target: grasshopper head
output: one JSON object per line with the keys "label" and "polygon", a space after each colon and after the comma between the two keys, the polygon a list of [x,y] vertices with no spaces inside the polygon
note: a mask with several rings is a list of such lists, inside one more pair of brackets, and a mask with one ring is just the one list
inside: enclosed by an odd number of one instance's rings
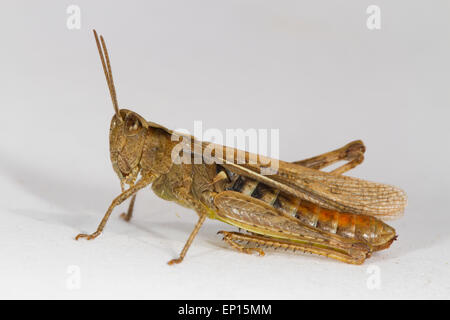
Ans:
{"label": "grasshopper head", "polygon": [[99,54],[106,80],[110,93],[115,113],[111,121],[110,130],[110,157],[115,171],[118,175],[121,181],[121,186],[125,183],[133,185],[140,171],[139,161],[141,160],[146,130],[148,126],[146,121],[139,115],[131,111],[123,109],[119,110],[117,96],[113,79],[110,60],[104,39],[101,35],[100,40],[95,30],[93,30]]}
{"label": "grasshopper head", "polygon": [[[170,158],[170,150],[163,149],[169,145],[167,135],[171,131],[157,124],[147,121],[142,117],[136,113],[125,109],[119,109],[115,87],[112,75],[111,65],[105,42],[102,36],[99,38],[95,30],[93,30],[104,73],[109,90],[115,113],[111,121],[110,130],[110,156],[112,163],[114,169],[121,181],[121,185],[126,184],[133,185],[141,170],[146,171],[154,171],[157,173],[166,172],[171,165]],[[148,137],[148,150],[144,151],[144,145]],[[141,161],[144,152],[146,161]]]}
{"label": "grasshopper head", "polygon": [[135,181],[140,171],[140,163],[148,126],[146,121],[142,117],[135,113],[125,109],[121,109],[118,116],[116,113],[111,120],[109,140],[110,140],[110,156],[114,170],[119,177],[122,183],[133,184]]}

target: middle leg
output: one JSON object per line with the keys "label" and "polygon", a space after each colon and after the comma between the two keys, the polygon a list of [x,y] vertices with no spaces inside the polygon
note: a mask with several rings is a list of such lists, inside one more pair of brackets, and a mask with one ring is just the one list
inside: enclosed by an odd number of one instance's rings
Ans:
{"label": "middle leg", "polygon": [[194,228],[189,237],[178,258],[177,259],[173,259],[168,262],[169,265],[178,264],[182,262],[188,250],[194,239],[204,222],[207,216],[207,212],[202,212],[197,223]]}

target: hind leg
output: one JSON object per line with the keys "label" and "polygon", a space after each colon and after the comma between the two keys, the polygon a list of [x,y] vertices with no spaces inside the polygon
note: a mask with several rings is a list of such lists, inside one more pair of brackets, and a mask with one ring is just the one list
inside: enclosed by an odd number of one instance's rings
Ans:
{"label": "hind leg", "polygon": [[330,172],[331,173],[339,175],[344,173],[350,170],[358,165],[363,162],[364,158],[365,146],[361,140],[357,140],[349,143],[341,148],[322,154],[321,155],[303,160],[292,162],[295,164],[319,170],[335,163],[339,161],[346,160],[348,162]]}
{"label": "hind leg", "polygon": [[300,251],[305,252],[312,253],[332,258],[351,264],[362,264],[366,258],[371,255],[362,248],[358,248],[356,247],[349,250],[335,250],[333,249],[315,245],[311,243],[304,243],[272,238],[270,237],[258,235],[245,234],[237,232],[233,232],[219,231],[218,234],[224,235],[223,240],[239,251],[246,253],[251,253],[252,251],[256,251],[260,253],[260,255],[264,255],[264,252],[258,248],[248,248],[238,243],[244,241],[245,241],[259,245],[276,249],[279,248],[283,248],[286,250]]}
{"label": "hind leg", "polygon": [[255,252],[259,253],[260,257],[265,255],[264,251],[258,248],[254,248],[246,247],[238,243],[241,239],[235,234],[239,234],[241,233],[236,233],[223,231],[219,231],[218,234],[222,234],[223,236],[223,240],[227,243],[233,248],[237,250],[242,253],[250,254],[254,252]]}

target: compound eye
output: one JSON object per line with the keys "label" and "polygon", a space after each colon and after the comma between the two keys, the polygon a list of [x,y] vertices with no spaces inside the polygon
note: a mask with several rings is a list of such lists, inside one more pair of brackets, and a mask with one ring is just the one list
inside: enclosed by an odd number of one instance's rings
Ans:
{"label": "compound eye", "polygon": [[137,134],[141,128],[141,124],[139,120],[136,116],[130,115],[125,121],[125,130],[127,135],[130,136]]}
{"label": "compound eye", "polygon": [[110,125],[111,129],[114,129],[115,128],[117,124],[117,121],[114,117],[111,122],[111,127]]}

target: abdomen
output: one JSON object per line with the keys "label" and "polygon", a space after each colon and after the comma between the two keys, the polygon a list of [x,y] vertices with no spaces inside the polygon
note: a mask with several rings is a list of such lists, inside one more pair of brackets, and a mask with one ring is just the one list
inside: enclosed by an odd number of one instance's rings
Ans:
{"label": "abdomen", "polygon": [[279,190],[274,189],[247,177],[239,176],[227,189],[239,192],[261,200],[269,204],[275,208],[297,218],[303,223],[330,233],[337,234],[347,238],[358,239],[371,244],[374,250],[380,250],[388,247],[396,237],[395,230],[391,227],[380,220],[372,216],[340,212],[323,208],[313,203],[280,193]]}

